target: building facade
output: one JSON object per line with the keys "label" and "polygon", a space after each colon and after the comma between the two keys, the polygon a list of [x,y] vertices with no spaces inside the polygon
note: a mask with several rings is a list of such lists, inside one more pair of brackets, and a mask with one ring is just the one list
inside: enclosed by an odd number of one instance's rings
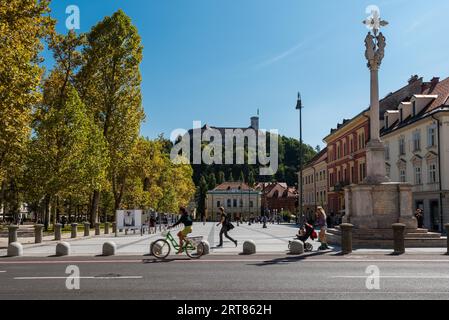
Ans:
{"label": "building facade", "polygon": [[434,78],[431,82],[424,85],[423,90],[420,94],[413,95],[409,101],[405,101],[384,113],[384,122],[381,134],[386,147],[385,155],[388,175],[392,181],[406,182],[413,185],[413,200],[415,209],[419,208],[424,211],[424,227],[433,231],[443,231],[444,224],[449,223],[449,88],[449,78],[440,82],[438,78]]}
{"label": "building facade", "polygon": [[234,220],[239,217],[243,220],[247,220],[251,217],[259,216],[261,212],[261,192],[250,187],[246,184],[241,182],[226,182],[207,192],[206,199],[206,219],[210,221],[218,221],[220,217],[220,207],[224,207],[226,212],[231,215]]}
{"label": "building facade", "polygon": [[309,221],[319,205],[323,207],[327,213],[328,209],[328,180],[327,162],[328,152],[326,147],[325,149],[318,153],[305,167],[303,171],[303,186],[304,190],[303,195],[303,211]]}
{"label": "building facade", "polygon": [[295,215],[297,210],[298,200],[298,192],[294,187],[290,187],[285,183],[272,182],[274,183],[260,183],[256,185],[255,189],[261,192],[262,196],[261,205],[262,213],[266,213],[269,217],[273,217],[277,214],[283,212],[288,212],[291,214]]}

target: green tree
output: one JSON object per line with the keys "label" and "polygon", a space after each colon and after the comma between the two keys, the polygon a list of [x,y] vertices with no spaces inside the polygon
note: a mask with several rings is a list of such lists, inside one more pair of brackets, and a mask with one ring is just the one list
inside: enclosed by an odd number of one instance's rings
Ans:
{"label": "green tree", "polygon": [[198,189],[197,209],[202,219],[203,219],[206,213],[205,210],[205,203],[208,190],[208,186],[206,180],[204,176],[200,177],[200,181]]}
{"label": "green tree", "polygon": [[248,184],[250,187],[254,187],[256,183],[254,173],[255,172],[251,170],[249,174],[248,180]]}
{"label": "green tree", "polygon": [[[143,49],[138,31],[129,18],[123,11],[119,10],[110,17],[106,17],[103,21],[94,26],[87,36],[87,44],[83,51],[85,60],[78,77],[78,87],[90,113],[94,115],[96,122],[108,144],[108,154],[110,161],[108,175],[114,199],[114,209],[120,209],[126,186],[126,182],[129,177],[129,168],[132,164],[132,152],[139,136],[140,125],[144,118],[141,94],[141,76],[139,66],[141,62]],[[98,189],[93,192],[90,211],[92,220],[96,222],[100,193]]]}
{"label": "green tree", "polygon": [[217,185],[217,183],[216,178],[214,173],[213,172],[209,174],[208,179],[208,189],[211,190],[215,189]]}
{"label": "green tree", "polygon": [[240,171],[239,182],[240,182],[244,183],[245,181],[245,176],[243,172],[244,171]]}
{"label": "green tree", "polygon": [[[4,197],[9,193],[16,193],[18,170],[22,168],[27,145],[30,135],[30,125],[32,118],[32,107],[37,104],[41,97],[39,86],[44,69],[40,65],[41,59],[39,54],[43,48],[41,40],[53,32],[54,22],[48,15],[49,11],[49,1],[43,0],[11,0],[0,2],[0,145],[0,182],[1,186],[0,201],[0,207]],[[18,202],[9,206],[18,207]],[[17,199],[17,196],[9,199]]]}

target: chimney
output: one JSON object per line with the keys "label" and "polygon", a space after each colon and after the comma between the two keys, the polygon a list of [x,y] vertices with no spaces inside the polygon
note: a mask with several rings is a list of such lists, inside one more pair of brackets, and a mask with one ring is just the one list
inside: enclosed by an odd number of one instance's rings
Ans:
{"label": "chimney", "polygon": [[257,116],[251,118],[251,128],[258,131],[259,129],[259,117]]}
{"label": "chimney", "polygon": [[408,83],[411,84],[417,81],[418,79],[419,81],[419,77],[418,75],[414,75],[409,79]]}

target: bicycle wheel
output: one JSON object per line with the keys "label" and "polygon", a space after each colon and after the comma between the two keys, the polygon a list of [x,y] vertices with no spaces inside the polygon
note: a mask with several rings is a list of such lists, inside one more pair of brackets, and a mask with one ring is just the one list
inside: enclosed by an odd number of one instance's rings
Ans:
{"label": "bicycle wheel", "polygon": [[204,246],[202,243],[196,244],[197,245],[190,243],[186,244],[185,248],[187,256],[193,259],[199,259],[204,253]]}
{"label": "bicycle wheel", "polygon": [[166,240],[162,239],[156,241],[152,244],[151,251],[152,255],[159,259],[165,259],[170,253],[171,249],[170,245]]}

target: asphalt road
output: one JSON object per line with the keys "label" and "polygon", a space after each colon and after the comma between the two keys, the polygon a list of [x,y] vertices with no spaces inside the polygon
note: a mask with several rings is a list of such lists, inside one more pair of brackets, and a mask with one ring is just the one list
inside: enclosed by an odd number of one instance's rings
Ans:
{"label": "asphalt road", "polygon": [[[186,260],[182,258],[160,262],[140,257],[132,257],[108,259],[104,258],[26,259],[0,259],[0,300],[15,299],[111,299],[190,300],[194,299],[229,300],[249,299],[254,300],[355,299],[449,299],[449,256],[418,256],[412,255],[396,257],[382,255],[372,256],[354,256],[344,257],[333,255],[317,255],[304,258],[269,256],[210,256],[197,261]],[[67,279],[66,268],[71,265],[78,266],[80,290],[67,290],[66,285]],[[375,278],[366,279],[374,271],[380,273],[379,289]],[[366,287],[369,282],[371,290]],[[72,278],[70,284],[75,284]]]}

